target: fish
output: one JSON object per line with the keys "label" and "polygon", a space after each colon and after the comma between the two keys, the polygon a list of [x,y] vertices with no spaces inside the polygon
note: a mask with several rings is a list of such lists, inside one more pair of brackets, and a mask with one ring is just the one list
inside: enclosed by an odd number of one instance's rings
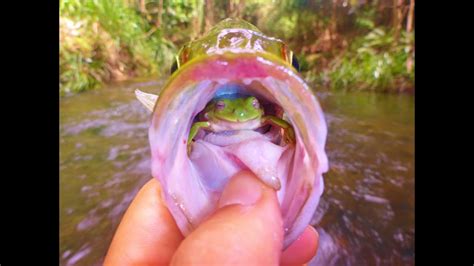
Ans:
{"label": "fish", "polygon": [[[325,150],[327,126],[323,111],[314,92],[304,80],[299,72],[296,57],[282,40],[265,35],[255,26],[241,19],[228,18],[215,25],[206,35],[183,46],[179,52],[171,69],[172,73],[158,95],[135,90],[138,100],[152,113],[148,134],[151,151],[151,174],[162,184],[162,195],[181,232],[187,236],[216,211],[218,201],[226,184],[233,175],[243,170],[250,170],[261,180],[276,191],[283,219],[285,248],[295,241],[309,224],[324,191],[323,174],[328,171],[328,160]],[[192,141],[192,152],[188,151],[188,139],[191,127],[200,118],[207,105],[215,99],[239,97],[235,95],[251,95],[257,97],[265,108],[265,112],[285,120],[294,128],[294,143],[283,142],[283,129],[271,126],[254,130],[240,130],[216,132],[201,130]]]}

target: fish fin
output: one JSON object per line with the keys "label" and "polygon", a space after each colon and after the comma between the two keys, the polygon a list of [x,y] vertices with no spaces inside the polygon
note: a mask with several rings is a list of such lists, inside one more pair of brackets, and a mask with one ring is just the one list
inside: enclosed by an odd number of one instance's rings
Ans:
{"label": "fish fin", "polygon": [[146,93],[139,90],[139,89],[135,89],[135,94],[138,100],[143,104],[145,108],[151,112],[153,112],[155,104],[158,98],[158,95]]}

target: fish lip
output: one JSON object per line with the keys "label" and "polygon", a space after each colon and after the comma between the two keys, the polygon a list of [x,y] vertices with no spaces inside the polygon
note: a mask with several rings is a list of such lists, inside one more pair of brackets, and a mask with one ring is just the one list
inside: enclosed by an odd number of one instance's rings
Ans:
{"label": "fish lip", "polygon": [[[216,68],[226,68],[232,61],[244,58],[255,60],[262,64],[279,66],[283,70],[291,74],[295,78],[299,79],[300,82],[305,83],[300,73],[288,62],[281,58],[280,58],[273,54],[263,51],[256,51],[248,49],[222,49],[210,54],[206,54],[197,56],[184,64],[173,73],[169,78],[167,84],[163,87],[165,88],[189,69],[197,65],[205,64],[210,62],[215,61]],[[207,78],[215,80],[219,82],[219,79],[224,77],[219,75],[226,72],[217,70],[208,74]],[[240,80],[245,82],[245,78],[249,78],[256,77],[253,72],[249,74],[251,75],[235,78],[236,80]],[[232,80],[232,76],[224,78],[227,80]]]}
{"label": "fish lip", "polygon": [[[250,56],[259,57],[274,61],[276,63],[287,66],[291,69],[297,72],[293,67],[291,63],[279,57],[274,54],[267,52],[263,50],[255,50],[243,48],[221,48],[221,49],[208,53],[197,56],[193,58],[181,66],[181,68],[188,67],[186,66],[191,65],[195,62],[198,62],[206,59],[215,57],[224,58],[237,58],[245,56]],[[226,66],[229,64],[224,60],[219,62],[219,64]]]}

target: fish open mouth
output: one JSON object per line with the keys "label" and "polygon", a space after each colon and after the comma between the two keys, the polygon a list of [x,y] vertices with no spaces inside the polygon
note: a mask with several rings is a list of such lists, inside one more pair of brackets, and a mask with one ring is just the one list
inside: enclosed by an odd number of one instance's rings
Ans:
{"label": "fish open mouth", "polygon": [[[201,221],[214,212],[223,189],[231,176],[244,169],[251,171],[266,184],[274,188],[277,192],[285,228],[285,248],[297,238],[308,224],[318,204],[323,188],[322,174],[328,170],[327,159],[324,149],[326,137],[326,125],[322,111],[314,95],[299,75],[277,59],[267,55],[253,52],[240,51],[239,53],[226,53],[207,56],[190,62],[174,73],[162,91],[155,107],[149,134],[152,156],[152,175],[160,180],[167,205],[184,235],[189,234]],[[211,132],[203,132],[194,139],[191,154],[187,154],[187,140],[191,126],[204,108],[213,98],[236,94],[251,95],[260,99],[266,114],[282,117],[293,126],[295,133],[295,143],[284,143],[282,136],[283,129],[271,126],[262,127],[255,130],[238,130],[215,133]]]}
{"label": "fish open mouth", "polygon": [[[265,116],[269,115],[281,118],[284,114],[283,108],[280,106],[266,99],[264,95],[260,95],[258,92],[263,90],[255,87],[264,86],[257,80],[248,79],[243,81],[234,81],[220,80],[213,99],[245,97],[253,96],[257,98],[260,106],[264,111]],[[215,136],[230,139],[227,140],[218,141],[214,144],[222,146],[229,142],[231,143],[237,141],[230,138],[242,140],[240,137],[244,137],[244,135],[252,136],[252,133],[246,131],[255,131],[268,137],[274,144],[283,145],[280,141],[282,131],[277,127],[270,125],[266,125],[260,126],[260,116],[255,119],[249,119],[246,121],[238,121],[239,126],[235,126],[235,122],[222,121],[223,125],[223,128],[231,128],[236,130],[223,130],[220,132],[208,132],[200,131],[200,134],[194,139],[198,140],[207,137],[212,142],[209,136]],[[202,112],[197,115],[194,121],[197,122],[204,117]],[[241,133],[242,129],[248,129],[251,128],[255,128],[252,130],[245,130]],[[250,133],[248,134],[241,134],[243,133]]]}
{"label": "fish open mouth", "polygon": [[[282,156],[287,149],[294,149],[293,144],[286,143],[283,139],[283,129],[269,124],[252,129],[241,129],[216,132],[201,130],[194,140],[192,151],[189,157],[202,175],[207,187],[215,191],[222,191],[228,179],[242,169],[252,170],[264,183],[278,191],[280,204],[283,200],[285,190],[281,189],[284,173],[278,173],[278,167],[288,168],[292,158],[288,156]],[[265,115],[271,115],[282,118],[284,114],[283,108],[269,99],[262,88],[268,80],[263,82],[259,79],[246,79],[242,81],[220,79],[215,85],[215,91],[211,100],[224,97],[228,98],[254,96],[258,99],[264,110]],[[252,120],[242,123],[244,128],[251,128],[261,121]],[[198,109],[198,115],[192,120],[197,122],[202,115]],[[225,171],[216,174],[216,169],[222,169],[225,164]],[[256,152],[264,151],[257,156]],[[265,85],[274,86],[269,84]]]}

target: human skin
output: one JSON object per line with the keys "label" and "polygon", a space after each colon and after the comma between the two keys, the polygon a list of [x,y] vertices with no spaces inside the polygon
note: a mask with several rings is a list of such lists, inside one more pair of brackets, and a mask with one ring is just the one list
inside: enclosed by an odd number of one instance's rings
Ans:
{"label": "human skin", "polygon": [[300,237],[282,252],[283,234],[282,220],[278,202],[275,191],[261,183],[250,171],[242,171],[231,178],[219,201],[217,211],[197,227],[191,234],[184,238],[161,197],[161,186],[157,180],[153,179],[143,186],[127,210],[116,232],[104,261],[104,265],[191,265],[196,264],[219,265],[301,265],[306,263],[316,254],[319,238],[316,230],[309,225]]}

